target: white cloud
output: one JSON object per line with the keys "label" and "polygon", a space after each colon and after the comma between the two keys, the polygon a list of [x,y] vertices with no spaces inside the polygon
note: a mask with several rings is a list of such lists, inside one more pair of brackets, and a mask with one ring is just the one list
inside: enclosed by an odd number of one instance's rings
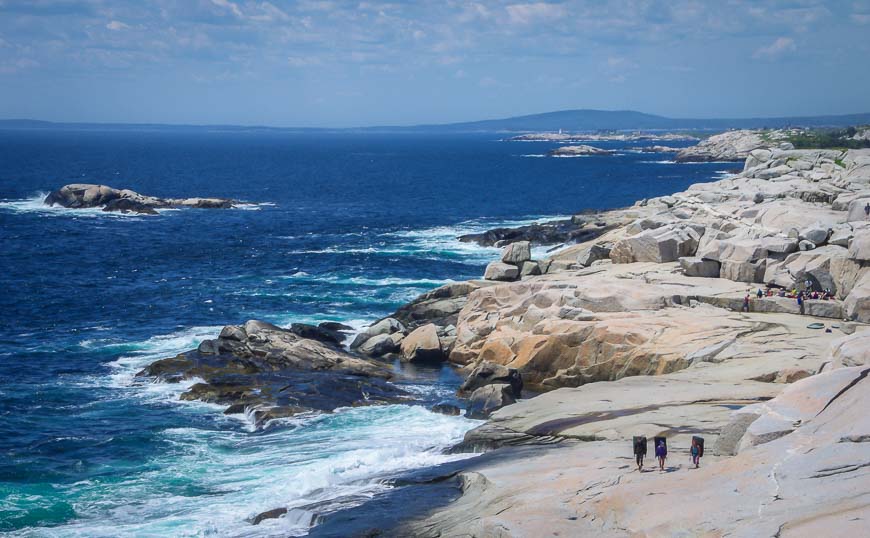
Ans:
{"label": "white cloud", "polygon": [[320,64],[320,60],[316,57],[304,56],[290,56],[287,60],[288,64],[294,67],[305,67]]}
{"label": "white cloud", "polygon": [[554,20],[566,15],[567,11],[561,4],[554,4],[539,2],[541,3],[517,4],[510,5],[506,7],[510,22],[517,24],[530,24],[536,22]]}
{"label": "white cloud", "polygon": [[119,31],[129,29],[128,25],[122,22],[115,20],[113,20],[107,24],[106,23],[106,28],[113,31]]}
{"label": "white cloud", "polygon": [[852,21],[860,25],[865,25],[870,24],[870,14],[858,13],[854,13],[850,15]]}
{"label": "white cloud", "polygon": [[214,5],[230,10],[235,16],[240,18],[244,18],[244,16],[237,4],[234,3],[228,0],[211,0]]}
{"label": "white cloud", "polygon": [[798,49],[793,39],[788,37],[779,37],[774,42],[767,46],[757,49],[753,55],[753,58],[760,59],[775,59]]}

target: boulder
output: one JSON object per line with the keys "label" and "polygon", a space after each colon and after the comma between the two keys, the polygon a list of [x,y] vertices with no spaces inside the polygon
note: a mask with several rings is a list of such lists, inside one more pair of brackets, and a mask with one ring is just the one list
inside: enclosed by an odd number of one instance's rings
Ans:
{"label": "boulder", "polygon": [[811,241],[805,239],[800,241],[799,242],[799,249],[802,251],[807,251],[815,249],[817,245]]}
{"label": "boulder", "polygon": [[833,343],[831,351],[831,365],[833,369],[848,367],[863,366],[870,364],[870,331],[865,330],[861,332],[852,334]]}
{"label": "boulder", "polygon": [[509,384],[491,384],[477,389],[471,394],[465,416],[472,419],[485,419],[498,409],[517,402],[513,395],[513,390]]}
{"label": "boulder", "polygon": [[719,278],[720,274],[720,263],[714,260],[710,260],[694,257],[680,257],[679,262],[685,276],[696,277]]}
{"label": "boulder", "polygon": [[403,339],[401,343],[401,350],[403,358],[410,362],[437,362],[441,361],[445,358],[437,332],[436,326],[430,323],[422,326],[414,330]]}
{"label": "boulder", "polygon": [[405,331],[403,324],[394,318],[388,317],[377,322],[367,328],[357,336],[351,344],[351,349],[358,348],[369,339],[375,336],[386,334],[401,333]]}
{"label": "boulder", "polygon": [[367,339],[355,349],[361,353],[373,357],[378,357],[398,351],[403,338],[402,333],[398,333],[385,334],[387,333],[378,334]]}
{"label": "boulder", "polygon": [[326,343],[336,345],[341,345],[346,336],[337,331],[314,325],[301,323],[292,323],[290,329],[291,332],[303,338],[307,338],[317,340]]}
{"label": "boulder", "polygon": [[746,261],[735,261],[730,259],[721,261],[720,277],[737,282],[758,283],[763,282],[767,261],[766,259],[754,262]]}
{"label": "boulder", "polygon": [[508,245],[503,250],[501,256],[501,260],[503,263],[520,266],[525,262],[531,259],[530,241],[519,241]]}
{"label": "boulder", "polygon": [[430,409],[432,412],[449,416],[457,416],[461,414],[461,409],[455,405],[451,404],[443,403],[433,405]]}
{"label": "boulder", "polygon": [[870,268],[866,268],[862,270],[862,275],[846,297],[843,303],[844,313],[844,317],[850,320],[870,323]]}
{"label": "boulder", "polygon": [[700,236],[692,227],[681,225],[669,225],[658,228],[646,230],[634,236],[618,241],[614,246],[610,254],[611,260],[615,263],[650,262],[661,263],[675,261],[681,257],[689,257],[695,254]]}
{"label": "boulder", "polygon": [[582,249],[577,256],[577,263],[578,263],[584,266],[589,266],[596,261],[605,259],[609,259],[612,247],[612,244],[608,243],[600,243],[591,245]]}
{"label": "boulder", "polygon": [[460,393],[470,393],[484,386],[494,384],[506,384],[510,385],[513,397],[519,399],[521,396],[523,385],[522,377],[520,373],[517,369],[511,368],[495,363],[487,361],[480,361],[473,369],[459,388]]}
{"label": "boulder", "polygon": [[541,275],[542,271],[540,266],[538,262],[533,260],[523,262],[520,271],[520,276],[534,276]]}
{"label": "boulder", "polygon": [[870,221],[870,216],[867,215],[866,208],[869,203],[870,205],[870,198],[861,198],[859,199],[854,199],[849,202],[847,213],[846,221],[851,222]]}
{"label": "boulder", "polygon": [[813,226],[805,229],[800,232],[799,238],[810,242],[818,246],[822,245],[827,242],[831,230],[827,228],[819,226]]}
{"label": "boulder", "polygon": [[517,266],[501,262],[492,262],[487,265],[484,276],[484,280],[501,281],[514,281],[519,275],[519,270]]}
{"label": "boulder", "polygon": [[864,231],[864,232],[854,237],[850,243],[848,251],[849,257],[862,262],[870,262],[870,231]]}

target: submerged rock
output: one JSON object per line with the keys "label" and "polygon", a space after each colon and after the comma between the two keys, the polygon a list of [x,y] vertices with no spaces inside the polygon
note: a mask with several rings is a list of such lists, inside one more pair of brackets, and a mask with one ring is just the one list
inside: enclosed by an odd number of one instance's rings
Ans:
{"label": "submerged rock", "polygon": [[85,184],[68,184],[57,190],[52,192],[45,198],[44,203],[49,206],[59,205],[63,207],[75,209],[86,208],[103,208],[103,211],[116,212],[133,212],[143,214],[157,214],[156,209],[187,207],[196,208],[232,208],[236,202],[230,199],[216,198],[188,198],[184,199],[162,198],[144,195],[128,189],[121,190],[103,185]]}

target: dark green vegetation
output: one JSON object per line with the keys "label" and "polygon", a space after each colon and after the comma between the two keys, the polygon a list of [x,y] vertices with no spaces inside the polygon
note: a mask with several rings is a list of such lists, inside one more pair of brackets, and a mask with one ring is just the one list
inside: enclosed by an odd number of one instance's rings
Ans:
{"label": "dark green vegetation", "polygon": [[856,140],[852,138],[859,130],[854,127],[849,127],[844,129],[824,129],[805,131],[790,136],[786,139],[793,144],[796,149],[808,149],[812,148],[833,149],[853,149],[870,148],[870,140],[864,139],[860,140]]}

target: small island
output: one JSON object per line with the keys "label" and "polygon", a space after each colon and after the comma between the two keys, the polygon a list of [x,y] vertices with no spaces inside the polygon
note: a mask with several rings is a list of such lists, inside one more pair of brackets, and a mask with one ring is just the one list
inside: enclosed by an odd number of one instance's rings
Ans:
{"label": "small island", "polygon": [[107,212],[135,213],[157,215],[157,209],[189,208],[222,209],[234,208],[237,202],[231,199],[219,198],[162,198],[144,195],[128,189],[116,189],[105,185],[87,184],[68,184],[57,190],[52,192],[45,198],[44,203],[49,206],[59,206],[72,209],[100,208]]}
{"label": "small island", "polygon": [[574,146],[564,146],[548,152],[547,155],[553,157],[571,157],[597,155],[612,155],[616,153],[614,150],[609,150],[586,145],[578,145]]}

